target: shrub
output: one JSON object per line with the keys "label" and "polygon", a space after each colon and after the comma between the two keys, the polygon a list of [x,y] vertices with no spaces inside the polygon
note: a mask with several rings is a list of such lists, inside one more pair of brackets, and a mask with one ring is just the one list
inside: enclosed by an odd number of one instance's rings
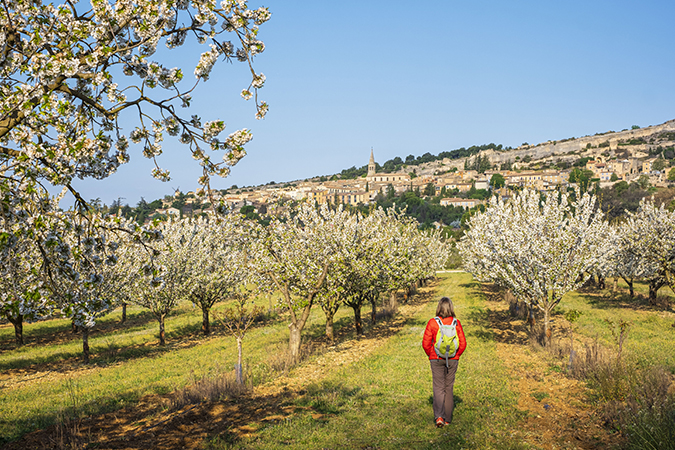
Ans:
{"label": "shrub", "polygon": [[622,400],[617,399],[610,402],[605,406],[604,411],[606,420],[619,430],[628,440],[627,448],[634,449],[651,449],[670,450],[675,449],[675,394],[669,393],[672,383],[670,373],[662,367],[658,366],[633,371],[629,373],[625,368],[621,375],[628,383],[628,395]]}
{"label": "shrub", "polygon": [[[660,366],[644,365],[622,353],[624,342],[628,335],[629,323],[607,321],[613,336],[616,349],[612,352],[599,344],[597,339],[587,344],[579,354],[570,356],[569,374],[573,377],[586,380],[589,386],[593,390],[595,399],[599,405],[606,423],[622,433],[627,439],[627,449],[656,449],[675,450],[675,392],[670,371]],[[558,344],[546,349],[560,358],[570,353],[559,340]]]}

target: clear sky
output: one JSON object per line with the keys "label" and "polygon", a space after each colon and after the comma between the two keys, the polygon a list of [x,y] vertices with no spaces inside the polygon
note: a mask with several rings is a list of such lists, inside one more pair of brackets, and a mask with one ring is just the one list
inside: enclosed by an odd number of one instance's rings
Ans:
{"label": "clear sky", "polygon": [[[271,105],[266,119],[257,122],[253,103],[244,101],[238,93],[249,84],[243,65],[219,62],[210,80],[200,87],[190,112],[206,120],[220,118],[228,122],[224,135],[245,126],[255,133],[244,158],[226,179],[213,179],[212,188],[297,180],[367,164],[371,147],[379,164],[396,156],[420,155],[493,142],[515,147],[524,142],[535,143],[639,126],[655,125],[675,118],[675,25],[675,1],[571,0],[560,2],[533,0],[340,1],[248,0],[251,7],[268,6],[273,18],[261,27],[259,37],[266,43],[266,51],[257,57],[254,66],[268,77],[259,97]],[[130,162],[107,180],[74,183],[87,199],[99,198],[106,204],[119,197],[133,206],[143,197],[149,201],[171,193],[174,187],[186,191],[196,188],[200,169],[185,147],[166,138],[160,164],[171,170],[172,180],[166,184],[151,178],[152,165],[135,148]],[[158,53],[168,65],[182,66],[190,75],[200,54],[188,46],[180,52]]]}

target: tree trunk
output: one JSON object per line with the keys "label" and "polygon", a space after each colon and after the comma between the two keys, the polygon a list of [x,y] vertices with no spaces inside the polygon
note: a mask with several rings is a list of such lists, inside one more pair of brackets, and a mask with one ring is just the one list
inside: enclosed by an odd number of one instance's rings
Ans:
{"label": "tree trunk", "polygon": [[371,295],[369,299],[369,301],[371,305],[371,323],[374,325],[376,322],[377,307],[377,303],[378,295]]}
{"label": "tree trunk", "polygon": [[326,323],[325,327],[326,337],[332,342],[334,342],[334,318],[332,314],[326,316]]}
{"label": "tree trunk", "polygon": [[391,292],[390,290],[389,303],[389,308],[395,311],[397,308],[397,294],[396,290],[392,290]]}
{"label": "tree trunk", "polygon": [[122,305],[122,315],[121,322],[122,324],[126,322],[127,318],[127,304],[125,301]]}
{"label": "tree trunk", "polygon": [[650,282],[649,287],[649,292],[648,297],[649,303],[653,305],[654,304],[656,303],[657,294],[657,290],[658,290],[654,284]]}
{"label": "tree trunk", "polygon": [[77,334],[79,332],[79,328],[75,323],[74,319],[72,320],[71,321],[71,330],[73,334]]}
{"label": "tree trunk", "polygon": [[606,286],[605,277],[598,275],[598,288],[601,289],[606,289]]}
{"label": "tree trunk", "polygon": [[534,331],[535,322],[534,309],[532,305],[528,303],[528,316],[527,323],[528,323],[530,327],[530,331]]}
{"label": "tree trunk", "polygon": [[19,316],[15,319],[8,317],[8,320],[13,324],[15,333],[15,341],[18,346],[24,345],[23,332],[23,315],[17,315]]}
{"label": "tree trunk", "polygon": [[661,281],[653,280],[649,282],[649,303],[653,305],[657,304],[656,303],[657,295],[658,291],[665,283]]}
{"label": "tree trunk", "polygon": [[624,277],[622,277],[623,279],[626,283],[629,289],[629,294],[632,299],[634,296],[634,289],[633,278],[628,279]]}
{"label": "tree trunk", "polygon": [[299,362],[301,341],[301,329],[295,324],[291,323],[289,327],[290,334],[289,339],[289,353],[288,358],[286,362],[286,370],[290,369],[291,366],[296,364]]}
{"label": "tree trunk", "polygon": [[291,366],[297,364],[300,359],[301,335],[303,329],[306,324],[308,318],[313,304],[314,297],[313,295],[306,298],[307,303],[303,308],[299,317],[292,307],[292,305],[288,296],[286,300],[290,310],[291,318],[291,322],[289,325],[289,351],[288,358],[286,362],[286,370],[290,369]]}
{"label": "tree trunk", "polygon": [[165,316],[166,315],[162,314],[158,317],[159,325],[159,345],[163,346],[166,344],[165,337]]}
{"label": "tree trunk", "polygon": [[615,292],[618,290],[618,277],[614,277],[613,280],[612,291]]}
{"label": "tree trunk", "polygon": [[85,326],[86,327],[82,327],[83,354],[84,361],[85,365],[89,363],[90,351],[88,340],[89,336],[89,328]]}
{"label": "tree trunk", "polygon": [[202,331],[205,336],[208,336],[210,333],[209,309],[208,307],[202,306],[203,319],[202,320]]}
{"label": "tree trunk", "polygon": [[243,368],[242,370],[243,357],[242,338],[237,337],[238,359],[238,363],[235,368],[236,374],[236,382],[241,385],[243,382]]}
{"label": "tree trunk", "polygon": [[552,334],[550,328],[550,312],[548,308],[544,308],[544,337],[545,345],[546,347],[550,346],[551,342],[551,336]]}
{"label": "tree trunk", "polygon": [[321,303],[321,307],[326,317],[326,321],[325,330],[326,336],[332,343],[334,340],[334,316],[339,308],[340,301],[334,301],[332,304],[329,300]]}
{"label": "tree trunk", "polygon": [[352,305],[352,306],[354,313],[354,320],[357,337],[358,336],[363,334],[363,329],[361,317],[361,304],[354,304],[356,305]]}

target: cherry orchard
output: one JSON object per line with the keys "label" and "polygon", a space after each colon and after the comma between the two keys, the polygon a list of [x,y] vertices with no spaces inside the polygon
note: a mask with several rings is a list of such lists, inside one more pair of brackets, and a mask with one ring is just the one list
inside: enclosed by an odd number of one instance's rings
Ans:
{"label": "cherry orchard", "polygon": [[568,193],[550,192],[543,195],[536,191],[526,189],[506,201],[494,197],[485,212],[475,214],[468,223],[469,228],[458,245],[466,270],[482,281],[495,282],[512,290],[516,297],[524,301],[532,308],[536,307],[544,313],[544,330],[548,339],[550,315],[562,298],[564,294],[581,286],[601,263],[608,227],[596,205],[596,198],[589,193],[576,192],[573,199]]}
{"label": "cherry orchard", "polygon": [[289,309],[289,363],[294,364],[299,361],[302,332],[307,321],[316,296],[323,287],[328,274],[340,262],[342,255],[340,243],[346,241],[344,234],[349,232],[348,222],[352,219],[349,213],[341,209],[331,210],[326,204],[318,208],[303,203],[291,216],[290,211],[278,217],[273,217],[269,225],[258,229],[259,234],[253,244],[255,270],[258,274],[262,290],[277,291],[282,295],[283,303]]}
{"label": "cherry orchard", "polygon": [[[189,107],[195,86],[207,80],[217,60],[240,61],[252,76],[240,95],[247,100],[254,97],[258,119],[267,113],[267,104],[258,101],[257,92],[265,83],[264,74],[253,71],[253,58],[265,49],[257,29],[271,17],[267,8],[249,9],[245,0],[226,0],[219,4],[209,0],[93,1],[86,3],[67,1],[60,5],[38,0],[3,2],[0,8],[0,259],[0,279],[18,277],[2,300],[1,310],[16,323],[19,343],[22,319],[32,320],[48,313],[52,300],[64,301],[64,285],[75,281],[77,289],[84,288],[86,292],[72,292],[73,298],[92,298],[91,307],[100,312],[82,311],[75,301],[66,313],[90,326],[97,315],[104,312],[109,304],[95,294],[96,286],[108,284],[97,270],[91,284],[77,282],[93,276],[89,248],[83,254],[73,243],[127,240],[142,242],[153,236],[153,231],[133,225],[121,226],[110,218],[85,213],[86,204],[70,183],[76,178],[104,179],[129,160],[129,146],[138,143],[144,156],[155,161],[154,177],[168,181],[169,173],[158,165],[165,135],[177,138],[204,169],[198,183],[207,189],[211,175],[224,176],[246,154],[244,146],[252,137],[248,129],[236,130],[223,140],[217,138],[226,125],[219,117],[203,122],[198,116],[181,111]],[[186,80],[185,68],[168,66],[152,57],[160,44],[175,50],[190,39],[205,47],[198,61],[187,72],[194,72],[194,81]],[[48,186],[60,186],[74,194],[79,217],[61,212],[58,199],[49,196]],[[152,254],[145,247],[135,262],[140,268]],[[122,120],[136,122],[134,129],[122,130]],[[199,189],[201,195],[210,190]]]}

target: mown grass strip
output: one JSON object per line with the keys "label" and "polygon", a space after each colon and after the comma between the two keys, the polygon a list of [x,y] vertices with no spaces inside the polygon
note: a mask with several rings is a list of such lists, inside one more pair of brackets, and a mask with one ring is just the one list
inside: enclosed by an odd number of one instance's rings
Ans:
{"label": "mown grass strip", "polygon": [[[487,326],[484,300],[469,274],[444,274],[433,301],[428,304],[420,315],[409,320],[404,329],[367,358],[345,368],[336,367],[334,373],[320,383],[309,386],[306,394],[297,401],[298,406],[308,408],[307,412],[260,430],[256,437],[240,441],[224,438],[215,438],[208,444],[211,449],[240,448],[274,449],[279,448],[375,448],[382,449],[421,448],[491,448],[508,449],[527,448],[522,444],[510,441],[510,433],[520,416],[515,407],[517,399],[509,386],[509,375],[497,356],[495,343]],[[421,347],[422,334],[427,321],[435,312],[436,300],[444,295],[451,296],[467,335],[468,347],[460,362],[455,388],[456,408],[454,420],[451,426],[440,429],[434,428],[431,404],[431,374],[428,360]]]}

